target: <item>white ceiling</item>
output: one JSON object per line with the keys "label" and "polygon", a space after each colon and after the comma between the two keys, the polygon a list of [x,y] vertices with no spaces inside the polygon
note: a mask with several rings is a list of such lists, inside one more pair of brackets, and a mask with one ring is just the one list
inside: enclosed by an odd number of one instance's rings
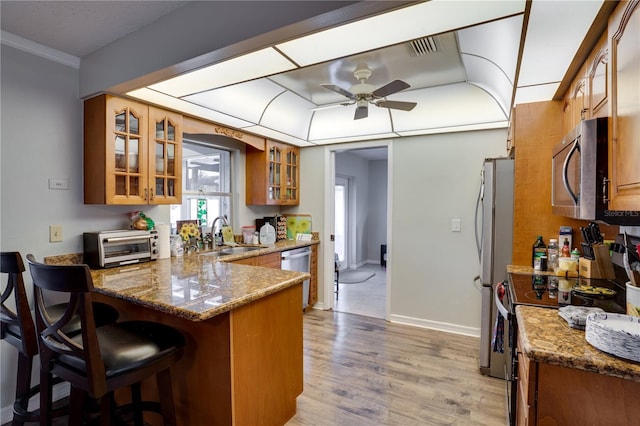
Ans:
{"label": "white ceiling", "polygon": [[[295,52],[296,39],[278,44],[274,52],[286,52],[285,60],[294,70],[273,75],[265,66],[254,68],[245,66],[241,71],[259,70],[255,77],[236,77],[242,73],[225,72],[226,82],[202,86],[192,75],[180,76],[179,83],[152,81],[129,95],[264,136],[282,140],[299,146],[487,128],[506,127],[512,104],[552,99],[580,44],[602,4],[601,0],[561,1],[533,0],[525,40],[521,39],[525,8],[524,0],[486,1],[432,1],[384,15],[372,17],[333,30],[342,34],[339,43],[323,42],[315,48]],[[190,2],[160,1],[4,1],[0,2],[2,43],[34,52],[55,51],[48,56],[79,67],[81,57],[146,26]],[[353,120],[355,105],[319,109],[315,107],[349,101],[344,97],[320,85],[330,83],[348,90],[356,82],[353,72],[358,62],[365,62],[373,72],[367,83],[378,88],[395,79],[406,81],[412,87],[389,96],[388,100],[418,102],[412,112],[393,110],[370,105],[368,119]],[[413,54],[408,41],[425,36],[434,36],[441,50],[421,56]],[[394,14],[405,13],[401,25],[383,25]],[[326,60],[316,63],[307,58],[317,51],[326,51]],[[376,47],[362,52],[360,44],[376,40]],[[392,43],[382,40],[391,35],[396,35]],[[413,15],[419,18],[414,26],[409,18]],[[267,64],[275,66],[280,59],[272,59]]]}

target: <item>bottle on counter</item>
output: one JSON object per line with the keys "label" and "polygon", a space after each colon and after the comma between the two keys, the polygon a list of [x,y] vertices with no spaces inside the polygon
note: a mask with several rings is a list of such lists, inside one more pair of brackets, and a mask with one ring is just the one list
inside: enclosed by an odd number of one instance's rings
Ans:
{"label": "bottle on counter", "polygon": [[569,241],[566,237],[563,243],[563,246],[561,250],[561,256],[559,257],[571,257],[571,249],[569,243]]}
{"label": "bottle on counter", "polygon": [[547,254],[546,245],[543,240],[543,236],[537,236],[537,239],[532,248],[532,266],[536,269],[536,259],[538,264],[538,269],[540,269],[539,264],[540,260],[538,259],[542,256],[546,256]]}
{"label": "bottle on counter", "polygon": [[559,248],[557,239],[552,238],[547,248],[548,266],[548,271],[557,271],[558,267]]}
{"label": "bottle on counter", "polygon": [[574,248],[570,253],[570,257],[573,259],[577,262],[578,262],[581,254],[579,250],[576,248]]}

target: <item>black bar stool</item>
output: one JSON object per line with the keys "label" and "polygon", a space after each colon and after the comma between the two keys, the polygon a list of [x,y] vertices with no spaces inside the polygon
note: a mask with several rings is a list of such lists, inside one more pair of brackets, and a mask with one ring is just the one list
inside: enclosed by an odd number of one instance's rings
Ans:
{"label": "black bar stool", "polygon": [[[41,364],[41,411],[43,415],[40,424],[51,425],[48,408],[51,398],[45,391],[51,388],[45,385],[51,373],[71,383],[69,425],[81,425],[83,420],[85,395],[100,401],[100,424],[110,425],[114,402],[113,393],[118,388],[131,387],[132,403],[123,408],[133,408],[134,425],[142,425],[142,410],[162,413],[165,425],[175,425],[175,412],[171,384],[170,367],[181,358],[185,340],[183,334],[171,327],[150,321],[128,321],[97,327],[93,318],[91,295],[94,288],[88,265],[48,265],[37,262],[31,253],[27,257],[34,284],[36,311],[36,325]],[[52,321],[47,308],[44,304],[42,290],[64,293],[69,297],[66,311],[58,321]],[[156,375],[160,402],[141,401],[140,382]],[[63,329],[73,317],[73,312],[77,312],[81,322],[81,333],[75,336],[68,336]]]}
{"label": "black bar stool", "polygon": [[[26,270],[20,252],[1,252],[0,257],[1,261],[0,272],[7,275],[6,285],[1,294],[0,323],[0,338],[18,349],[18,362],[16,382],[16,393],[13,408],[13,416],[12,425],[22,425],[26,422],[34,422],[39,421],[40,415],[39,409],[28,411],[29,400],[40,392],[40,385],[31,386],[31,379],[33,364],[33,357],[38,354],[38,346],[35,327],[29,306],[22,273]],[[95,303],[94,308],[97,324],[101,325],[116,322],[119,313],[113,307],[100,303]],[[64,330],[70,335],[75,335],[80,332],[79,319],[76,315]],[[59,401],[52,409],[51,416],[58,417],[67,414],[68,406]],[[64,303],[49,307],[53,318],[60,318],[67,307]],[[48,387],[63,381],[58,378],[50,378]],[[15,311],[7,305],[12,298],[15,304]],[[50,388],[47,393],[52,393]]]}

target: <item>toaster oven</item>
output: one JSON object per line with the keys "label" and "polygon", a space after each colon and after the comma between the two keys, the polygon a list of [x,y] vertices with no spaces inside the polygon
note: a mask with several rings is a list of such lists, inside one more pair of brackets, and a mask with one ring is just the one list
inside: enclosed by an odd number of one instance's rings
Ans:
{"label": "toaster oven", "polygon": [[158,238],[157,231],[153,230],[149,231],[139,230],[110,230],[108,231],[88,232],[83,234],[84,256],[84,262],[92,267],[107,268],[150,261],[158,258]]}

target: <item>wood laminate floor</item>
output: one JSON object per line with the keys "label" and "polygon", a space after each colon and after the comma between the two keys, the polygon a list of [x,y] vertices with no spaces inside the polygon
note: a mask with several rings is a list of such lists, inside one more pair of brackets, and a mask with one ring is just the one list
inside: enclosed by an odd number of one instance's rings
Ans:
{"label": "wood laminate floor", "polygon": [[381,319],[328,311],[312,311],[304,315],[304,362],[305,378],[303,394],[298,397],[297,413],[286,426],[311,425],[323,426],[336,425],[506,425],[505,381],[480,375],[477,362],[479,340],[475,338],[391,323]]}
{"label": "wood laminate floor", "polygon": [[[341,426],[396,425],[400,426],[426,425],[506,425],[505,381],[481,375],[477,365],[478,339],[464,336],[390,323],[382,319],[336,312],[314,310],[304,315],[304,392],[298,397],[296,414],[286,426]],[[54,426],[66,425],[66,419],[56,419]]]}

